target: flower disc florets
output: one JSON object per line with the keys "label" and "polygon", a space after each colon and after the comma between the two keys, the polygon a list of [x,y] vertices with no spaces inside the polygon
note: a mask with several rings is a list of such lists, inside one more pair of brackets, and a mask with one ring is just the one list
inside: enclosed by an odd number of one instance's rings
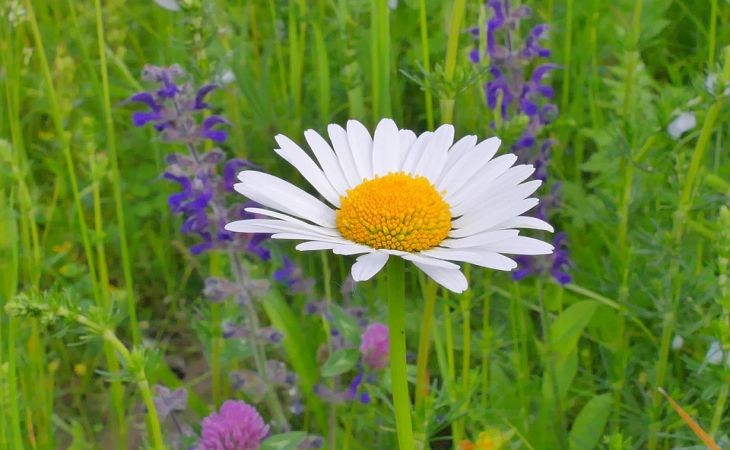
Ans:
{"label": "flower disc florets", "polygon": [[347,196],[341,198],[341,207],[337,212],[336,221],[337,227],[344,238],[373,248],[416,252],[426,250],[436,246],[446,238],[451,228],[451,217],[449,206],[431,182],[425,177],[411,175],[399,172],[368,180],[347,191]]}

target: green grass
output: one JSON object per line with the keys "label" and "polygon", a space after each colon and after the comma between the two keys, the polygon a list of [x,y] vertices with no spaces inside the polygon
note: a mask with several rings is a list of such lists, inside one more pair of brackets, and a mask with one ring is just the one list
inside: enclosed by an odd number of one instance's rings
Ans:
{"label": "green grass", "polygon": [[[150,130],[133,128],[126,98],[144,88],[138,77],[144,64],[180,64],[198,85],[231,72],[236,78],[210,99],[233,124],[226,154],[251,160],[276,175],[294,176],[274,155],[274,134],[283,133],[303,144],[302,131],[356,118],[371,128],[382,117],[393,117],[399,125],[419,132],[453,121],[458,135],[491,136],[490,122],[502,123],[485,105],[483,86],[489,73],[468,61],[469,50],[486,44],[465,31],[491,15],[481,2],[400,0],[394,10],[386,0],[213,1],[185,0],[183,11],[169,12],[152,2],[24,0],[0,5],[0,305],[9,304],[21,293],[43,300],[39,292],[69,290],[87,324],[74,320],[50,325],[39,317],[0,315],[0,449],[158,448],[174,427],[163,422],[160,438],[142,405],[150,405],[150,385],[184,386],[192,391],[187,419],[193,426],[221,401],[236,396],[225,374],[248,364],[221,335],[221,322],[241,314],[231,301],[211,308],[201,297],[204,277],[231,269],[227,254],[193,258],[165,199],[174,190],[159,178],[166,154],[185,150],[162,142]],[[506,274],[468,268],[472,288],[464,296],[442,293],[412,270],[406,273],[406,330],[408,349],[416,358],[408,368],[415,405],[414,438],[434,449],[452,448],[486,430],[505,439],[505,448],[560,449],[662,449],[697,446],[701,442],[656,390],[663,387],[724,449],[730,447],[730,368],[704,362],[713,340],[730,352],[730,252],[728,96],[710,95],[704,86],[707,73],[730,75],[730,5],[718,0],[529,1],[534,14],[516,32],[525,35],[533,23],[549,22],[551,60],[561,66],[551,77],[561,115],[541,136],[555,138],[549,180],[561,183],[562,204],[550,222],[569,236],[574,282],[564,288],[545,278],[515,282]],[[396,448],[389,378],[372,390],[373,405],[342,404],[332,409],[310,393],[312,384],[321,383],[317,348],[328,340],[329,325],[300,312],[308,299],[367,306],[369,318],[386,321],[386,277],[358,285],[352,296],[340,293],[352,259],[295,252],[291,244],[278,244],[273,264],[243,258],[246,269],[260,277],[270,276],[284,254],[293,256],[316,282],[314,299],[275,284],[258,316],[285,332],[284,359],[300,375],[306,414],[292,420],[292,428],[328,437],[338,449]],[[676,141],[665,130],[679,111],[694,111],[698,125]],[[671,346],[677,335],[685,340],[680,349]],[[172,370],[181,367],[188,373],[180,380]],[[26,12],[9,21],[9,10]]]}

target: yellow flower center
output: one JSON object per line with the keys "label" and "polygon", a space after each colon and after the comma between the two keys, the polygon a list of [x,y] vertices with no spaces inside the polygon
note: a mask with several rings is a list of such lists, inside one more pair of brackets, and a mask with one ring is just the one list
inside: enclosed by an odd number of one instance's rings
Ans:
{"label": "yellow flower center", "polygon": [[352,241],[378,249],[387,249],[416,252],[435,247],[446,238],[451,228],[451,215],[448,204],[426,177],[414,176],[399,172],[368,180],[348,191],[346,196],[341,198],[341,206],[336,215],[336,225],[343,237]]}

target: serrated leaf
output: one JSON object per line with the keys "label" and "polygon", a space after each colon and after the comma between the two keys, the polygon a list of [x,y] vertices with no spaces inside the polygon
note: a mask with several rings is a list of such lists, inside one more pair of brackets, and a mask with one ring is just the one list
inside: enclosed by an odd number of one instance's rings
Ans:
{"label": "serrated leaf", "polygon": [[347,348],[336,351],[332,354],[323,365],[321,371],[321,375],[324,377],[332,377],[346,372],[352,369],[355,365],[360,356],[359,350],[351,348]]}
{"label": "serrated leaf", "polygon": [[603,394],[588,401],[576,418],[569,435],[570,450],[589,450],[595,448],[599,441],[603,433],[610,412],[612,400],[610,394]]}
{"label": "serrated leaf", "polygon": [[295,450],[299,446],[306,436],[306,433],[302,432],[288,432],[290,433],[279,434],[266,439],[261,444],[260,450]]}
{"label": "serrated leaf", "polygon": [[347,341],[355,345],[359,345],[361,333],[357,322],[355,318],[348,314],[336,304],[329,304],[328,309],[332,317],[333,326],[344,336]]}

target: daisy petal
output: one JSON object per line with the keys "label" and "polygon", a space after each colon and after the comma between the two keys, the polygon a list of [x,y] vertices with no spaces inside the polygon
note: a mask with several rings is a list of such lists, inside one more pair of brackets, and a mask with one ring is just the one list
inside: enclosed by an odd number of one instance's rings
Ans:
{"label": "daisy petal", "polygon": [[372,248],[364,245],[356,244],[343,244],[333,248],[333,253],[340,255],[352,255],[366,253],[371,253],[375,251]]}
{"label": "daisy petal", "polygon": [[406,156],[408,153],[412,145],[416,142],[417,138],[414,132],[406,129],[399,130],[400,144],[400,160],[398,165],[397,170],[400,171]]}
{"label": "daisy petal", "polygon": [[363,124],[355,120],[349,120],[347,123],[347,136],[349,145],[360,179],[358,183],[365,179],[373,179],[372,158],[372,147],[373,141],[368,131]]}
{"label": "daisy petal", "polygon": [[[474,177],[486,178],[495,176],[502,171],[501,166],[497,163],[492,163],[490,168],[491,159],[499,147],[501,142],[499,138],[494,137],[483,141],[471,149],[452,166],[446,170],[438,187],[439,191],[444,190],[448,193],[453,193],[457,192]],[[503,155],[509,157],[501,159],[505,164],[509,159],[514,161],[506,167],[511,166],[517,158],[511,158],[507,155]]]}
{"label": "daisy petal", "polygon": [[496,205],[494,209],[486,209],[481,212],[476,212],[465,215],[457,219],[452,222],[453,229],[449,232],[449,236],[454,238],[469,236],[489,229],[507,220],[520,215],[524,213],[538,205],[539,200],[535,198],[517,200],[512,202]]}
{"label": "daisy petal", "polygon": [[414,174],[423,176],[427,178],[434,184],[440,176],[447,159],[447,154],[449,149],[453,143],[454,133],[454,127],[448,123],[440,127],[434,132],[434,136],[429,142],[419,160],[414,170]]}
{"label": "daisy petal", "polygon": [[386,263],[389,257],[388,253],[380,252],[374,252],[358,257],[355,263],[352,267],[351,272],[354,281],[365,281],[371,278],[381,270]]}
{"label": "daisy petal", "polygon": [[[245,208],[245,211],[253,214],[257,214],[275,218],[294,223],[299,224],[304,226],[311,225],[303,221],[285,214],[260,208],[249,207],[251,208]],[[323,234],[337,237],[341,236],[339,232],[335,230],[323,227],[318,227],[318,231]]]}
{"label": "daisy petal", "polygon": [[[226,230],[237,232],[262,232],[273,233],[285,231],[286,232],[306,233],[329,238],[343,239],[339,236],[328,235],[322,227],[304,223],[296,223],[282,220],[268,219],[248,219],[246,220],[235,221],[226,225]],[[250,229],[267,230],[265,231],[245,231]]]}
{"label": "daisy petal", "polygon": [[488,251],[511,254],[530,255],[534,255],[551,254],[555,248],[552,245],[537,239],[521,236],[513,237],[515,238],[490,243],[485,245],[481,245],[480,248]]}
{"label": "daisy petal", "polygon": [[463,273],[458,269],[446,269],[432,266],[416,262],[414,262],[415,265],[438,284],[451,291],[457,293],[463,293],[468,287],[468,283]]}
{"label": "daisy petal", "polygon": [[316,241],[306,241],[295,246],[296,250],[301,251],[309,251],[326,250],[330,250],[342,244],[332,242]]}
{"label": "daisy petal", "polygon": [[440,259],[464,262],[479,266],[498,270],[509,271],[517,267],[517,263],[511,259],[498,253],[490,252],[477,251],[466,249],[463,250],[459,249],[434,248],[429,250],[421,252],[421,254]]}
{"label": "daisy petal", "polygon": [[541,230],[550,232],[554,232],[554,228],[549,223],[537,218],[525,216],[518,216],[501,223],[492,228],[496,229],[523,228]]}
{"label": "daisy petal", "polygon": [[361,182],[361,178],[359,174],[349,145],[346,131],[341,126],[334,124],[328,125],[328,133],[341,167],[345,178],[350,188],[357,186]]}
{"label": "daisy petal", "polygon": [[401,154],[399,130],[394,121],[390,119],[382,119],[378,124],[374,133],[372,154],[373,176],[379,176],[386,175],[391,172],[397,172],[400,167],[401,161]]}
{"label": "daisy petal", "polygon": [[[478,173],[472,174],[471,178],[465,178],[460,181],[455,181],[447,191],[445,199],[451,206],[458,206],[466,201],[475,197],[479,198],[487,187],[496,182],[500,175],[504,174],[517,160],[517,156],[513,154],[505,154],[491,160],[485,165],[483,165]],[[473,161],[469,158],[470,162],[473,162],[475,166],[478,165],[478,159]]]}
{"label": "daisy petal", "polygon": [[318,235],[313,233],[299,232],[295,232],[277,232],[271,236],[272,239],[287,240],[317,241],[327,242],[331,242],[344,245],[349,242],[345,240],[327,236]]}
{"label": "daisy petal", "polygon": [[275,138],[281,149],[275,149],[275,152],[297,169],[308,182],[328,201],[335,206],[339,206],[339,196],[332,186],[322,170],[306,153],[303,149],[286,136],[279,134]]}
{"label": "daisy petal", "polygon": [[519,233],[517,230],[499,230],[497,231],[490,231],[479,233],[462,238],[456,239],[446,239],[441,242],[440,246],[450,248],[462,249],[474,247],[481,247],[485,245],[510,239],[517,237]]}
{"label": "daisy petal", "polygon": [[234,184],[234,189],[245,196],[258,203],[269,207],[315,223],[322,226],[332,228],[336,228],[335,212],[313,196],[288,182],[268,174],[255,171],[244,171],[239,174],[240,183]]}
{"label": "daisy petal", "polygon": [[337,158],[332,148],[320,134],[313,130],[308,130],[303,134],[313,152],[330,184],[337,192],[338,196],[344,196],[349,187]]}
{"label": "daisy petal", "polygon": [[402,258],[413,262],[417,262],[421,264],[447,269],[459,269],[458,265],[444,260],[430,257],[421,252],[421,254],[408,253],[402,256]]}
{"label": "daisy petal", "polygon": [[433,137],[434,133],[432,132],[425,132],[418,136],[415,142],[410,147],[404,157],[401,169],[404,172],[410,174],[414,173],[415,168],[425,148]]}
{"label": "daisy petal", "polygon": [[437,184],[439,186],[447,173],[448,173],[451,167],[459,161],[473,149],[477,141],[477,137],[473,135],[468,135],[463,137],[450,148],[447,154],[447,160],[444,166],[444,169]]}

